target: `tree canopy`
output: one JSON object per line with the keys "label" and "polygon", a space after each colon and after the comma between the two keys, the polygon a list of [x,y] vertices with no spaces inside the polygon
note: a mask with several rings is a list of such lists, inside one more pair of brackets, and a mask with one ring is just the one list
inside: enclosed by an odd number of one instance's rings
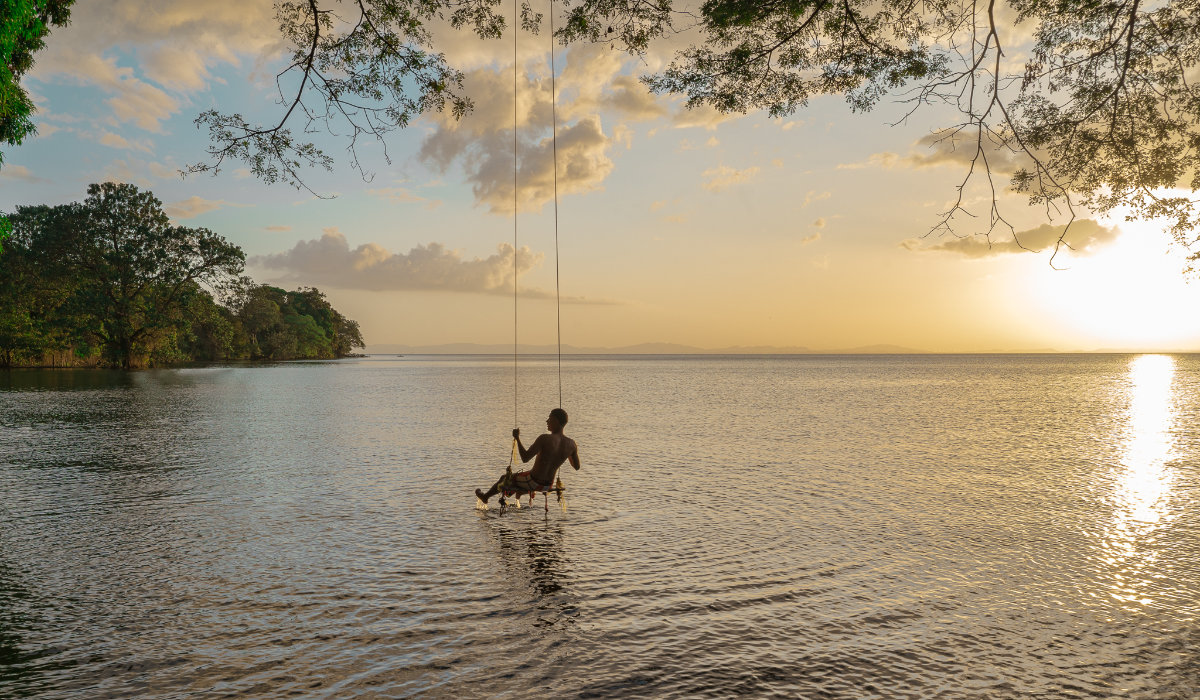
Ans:
{"label": "tree canopy", "polygon": [[[976,178],[993,192],[986,230],[1009,227],[998,201],[1007,186],[1053,215],[1073,219],[1078,208],[1100,213],[1123,210],[1135,218],[1166,218],[1177,241],[1200,255],[1193,195],[1200,183],[1200,84],[1200,0],[1057,0],[987,0],[705,0],[689,3],[666,0],[551,0],[560,18],[555,34],[558,42],[606,42],[638,55],[681,31],[694,40],[663,71],[643,78],[653,91],[683,95],[691,106],[708,105],[729,113],[762,110],[781,116],[802,108],[816,95],[842,95],[854,110],[871,110],[884,99],[899,100],[915,110],[927,105],[948,106],[955,115],[926,141],[934,148],[954,150],[966,169],[958,198],[934,228],[952,226],[963,210],[963,189]],[[361,138],[378,139],[386,151],[385,137],[427,110],[448,110],[460,117],[473,107],[461,73],[437,48],[433,29],[442,24],[493,39],[513,30],[510,4],[498,0],[289,0],[276,4],[281,33],[290,47],[289,61],[278,76],[280,112],[269,124],[255,124],[237,112],[205,111],[195,121],[210,134],[208,158],[186,168],[190,172],[212,172],[228,161],[244,163],[261,180],[303,186],[307,167],[331,168],[334,161],[308,135],[323,127],[347,140],[350,164],[360,168],[357,153]],[[17,36],[19,50],[8,49],[5,79],[13,86],[50,25],[64,21],[71,0],[23,0],[8,4],[3,37]],[[30,129],[27,100],[5,113],[16,115],[4,135],[11,145]],[[539,31],[547,18],[522,1],[519,20],[524,31]]]}
{"label": "tree canopy", "polygon": [[0,264],[0,367],[16,364],[102,364],[127,368],[190,361],[233,359],[287,359],[343,357],[364,344],[357,324],[333,309],[320,291],[310,288],[289,292],[273,287],[256,285],[241,275],[245,257],[241,249],[210,230],[171,225],[154,195],[127,184],[91,184],[84,202],[55,206],[23,206],[10,216],[14,234]]}
{"label": "tree canopy", "polygon": [[[917,107],[948,104],[960,115],[927,140],[936,148],[955,149],[966,168],[958,199],[934,228],[950,228],[964,212],[962,191],[976,177],[994,192],[986,228],[1009,227],[998,201],[1006,183],[1054,216],[1073,219],[1078,208],[1102,213],[1125,207],[1136,218],[1166,218],[1178,242],[1193,247],[1198,243],[1192,193],[1200,183],[1200,91],[1194,75],[1200,62],[1200,1],[1186,0],[1148,4],[1137,0],[1011,0],[982,3],[950,0],[709,0],[691,5],[664,0],[556,0],[562,17],[556,40],[607,42],[639,55],[670,34],[691,30],[697,42],[678,52],[664,71],[643,78],[653,91],[684,95],[691,106],[707,105],[728,113],[762,110],[777,116],[792,113],[817,95],[842,95],[854,110],[870,110],[886,97]],[[358,165],[356,149],[363,135],[380,139],[424,111],[449,109],[457,116],[472,108],[463,77],[434,46],[430,26],[443,21],[486,38],[501,36],[514,21],[499,0],[363,0],[330,4],[309,0],[279,4],[281,28],[293,51],[283,75],[295,74],[294,89],[280,95],[283,112],[274,124],[253,125],[239,115],[207,111],[196,120],[211,136],[210,160],[190,167],[193,172],[211,170],[227,159],[242,161],[262,180],[303,186],[304,165],[330,167],[333,159],[290,127],[348,129],[352,164]],[[519,16],[524,30],[536,31],[546,19],[524,2]]]}

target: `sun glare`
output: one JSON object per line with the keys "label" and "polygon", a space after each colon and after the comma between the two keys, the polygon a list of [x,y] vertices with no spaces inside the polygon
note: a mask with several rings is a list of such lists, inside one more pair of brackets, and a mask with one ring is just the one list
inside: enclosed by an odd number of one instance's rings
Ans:
{"label": "sun glare", "polygon": [[1040,260],[1040,268],[1032,269],[1033,283],[1030,289],[1037,305],[1051,316],[1051,322],[1078,337],[1079,349],[1184,350],[1200,346],[1200,317],[1193,311],[1200,306],[1200,282],[1188,282],[1183,273],[1183,259],[1179,251],[1168,251],[1168,238],[1159,228],[1139,222],[1121,222],[1122,232],[1117,240],[1094,255],[1060,254],[1054,264],[1067,269],[1055,270]]}
{"label": "sun glare", "polygon": [[1173,390],[1175,359],[1164,355],[1141,355],[1130,361],[1128,372],[1128,405],[1126,434],[1121,462],[1116,466],[1113,519],[1105,534],[1107,561],[1115,570],[1109,595],[1125,602],[1145,605],[1153,602],[1149,596],[1154,584],[1156,554],[1153,545],[1156,531],[1172,519],[1168,505],[1173,485],[1172,471],[1169,465],[1175,450],[1172,434],[1176,419],[1176,408]]}

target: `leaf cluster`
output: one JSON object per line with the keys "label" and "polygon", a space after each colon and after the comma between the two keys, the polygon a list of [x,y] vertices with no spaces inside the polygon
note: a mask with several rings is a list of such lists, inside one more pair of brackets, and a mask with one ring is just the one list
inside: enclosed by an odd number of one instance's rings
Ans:
{"label": "leaf cluster", "polygon": [[[53,26],[64,26],[69,20],[70,7],[75,0],[7,0],[0,4],[0,144],[18,145],[37,132],[32,118],[35,108],[31,99],[20,83],[21,77],[33,67],[35,53],[43,47],[45,38]],[[3,166],[3,153],[0,151],[0,166]]]}

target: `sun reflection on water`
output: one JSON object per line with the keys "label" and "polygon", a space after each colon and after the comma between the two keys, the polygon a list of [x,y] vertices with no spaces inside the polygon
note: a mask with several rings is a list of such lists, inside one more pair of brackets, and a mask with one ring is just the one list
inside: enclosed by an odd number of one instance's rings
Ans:
{"label": "sun reflection on water", "polygon": [[1176,419],[1176,404],[1172,386],[1175,370],[1175,359],[1162,355],[1141,355],[1130,361],[1128,378],[1129,400],[1126,435],[1115,486],[1114,521],[1106,534],[1107,562],[1116,569],[1110,594],[1113,598],[1131,603],[1150,604],[1149,591],[1158,576],[1154,569],[1156,556],[1153,550],[1155,532],[1172,518],[1167,502],[1171,492],[1173,477],[1169,465],[1175,449],[1172,433]]}
{"label": "sun reflection on water", "polygon": [[1175,364],[1173,357],[1160,355],[1142,355],[1131,361],[1129,375],[1131,394],[1129,413],[1129,431],[1123,461],[1124,472],[1121,484],[1129,522],[1157,524],[1165,517],[1164,500],[1170,489],[1170,477],[1165,466],[1172,456],[1173,446],[1171,431],[1174,426],[1175,412],[1172,387]]}

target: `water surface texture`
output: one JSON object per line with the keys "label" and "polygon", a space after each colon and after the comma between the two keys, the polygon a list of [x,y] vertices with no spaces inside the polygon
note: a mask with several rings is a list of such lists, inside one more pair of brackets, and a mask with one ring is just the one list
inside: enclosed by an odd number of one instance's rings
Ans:
{"label": "water surface texture", "polygon": [[[11,371],[0,376],[0,697],[500,697],[1073,698],[1193,698],[1200,689],[1200,356],[572,357],[564,362],[564,398],[584,467],[563,473],[568,507],[477,510],[472,490],[492,482],[507,464],[514,413],[511,357],[422,357],[134,372]],[[516,420],[531,439],[558,398],[553,358],[523,358]]]}

